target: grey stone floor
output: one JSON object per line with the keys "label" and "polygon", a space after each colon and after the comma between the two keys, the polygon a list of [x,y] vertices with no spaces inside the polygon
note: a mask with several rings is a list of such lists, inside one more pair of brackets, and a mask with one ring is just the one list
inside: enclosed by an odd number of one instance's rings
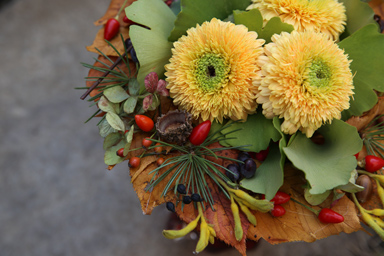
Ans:
{"label": "grey stone floor", "polygon": [[[169,215],[163,207],[156,208],[152,216],[143,216],[137,199],[130,183],[126,166],[122,165],[109,172],[104,168],[102,142],[95,123],[82,124],[94,111],[86,102],[79,100],[81,92],[72,88],[84,85],[83,77],[87,75],[87,70],[81,67],[80,62],[91,62],[94,55],[85,51],[85,46],[91,44],[97,30],[91,22],[102,16],[109,4],[108,0],[14,0],[0,8],[0,180],[0,256],[87,256],[116,256],[137,255],[156,256],[191,255],[195,245],[193,240],[171,241],[162,237],[161,232]],[[334,236],[311,244],[295,243],[272,246],[262,241],[256,250],[250,251],[248,255],[381,255],[383,251],[379,240],[361,231],[350,235]],[[216,255],[239,255],[233,249]],[[212,255],[206,251],[200,255]]]}

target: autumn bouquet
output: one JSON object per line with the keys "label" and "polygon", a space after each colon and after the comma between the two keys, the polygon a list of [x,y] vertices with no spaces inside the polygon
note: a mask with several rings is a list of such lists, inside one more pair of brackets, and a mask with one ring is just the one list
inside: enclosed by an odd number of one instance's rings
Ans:
{"label": "autumn bouquet", "polygon": [[202,251],[211,243],[220,240],[236,248],[242,255],[246,255],[246,239],[258,241],[261,237],[273,244],[292,241],[312,241],[343,232],[350,233],[361,229],[360,220],[371,226],[384,240],[383,204],[384,200],[384,178],[380,170],[384,165],[382,136],[384,132],[382,94],[384,90],[384,37],[380,32],[382,1],[373,1],[369,4],[358,0],[168,0],[112,0],[106,14],[94,24],[102,26],[93,44],[86,49],[99,55],[94,65],[84,64],[90,70],[82,100],[89,95],[97,110],[91,118],[98,117],[100,134],[104,139],[105,162],[110,170],[117,164],[125,161],[128,165],[132,183],[140,200],[143,213],[150,214],[154,207],[163,204],[187,224],[181,230],[163,230],[163,236],[172,239],[181,237],[196,229],[200,234],[195,253]]}

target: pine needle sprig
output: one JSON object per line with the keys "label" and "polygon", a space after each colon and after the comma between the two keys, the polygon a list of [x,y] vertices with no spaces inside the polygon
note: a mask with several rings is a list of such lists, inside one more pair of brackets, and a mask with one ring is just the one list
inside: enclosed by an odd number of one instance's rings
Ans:
{"label": "pine needle sprig", "polygon": [[[197,146],[187,143],[186,145],[180,146],[154,139],[149,139],[157,144],[157,146],[153,146],[148,149],[160,146],[170,146],[172,150],[179,151],[179,155],[169,158],[161,165],[150,172],[153,175],[149,184],[146,189],[147,191],[151,190],[166,178],[168,179],[161,194],[164,198],[173,185],[173,192],[177,195],[177,188],[179,184],[184,184],[188,191],[199,194],[210,206],[213,210],[214,200],[211,191],[208,185],[207,179],[210,179],[223,193],[229,200],[230,196],[225,188],[221,184],[221,182],[230,182],[230,180],[221,170],[231,172],[230,170],[216,162],[207,158],[221,159],[243,163],[241,161],[216,154],[217,152],[225,150],[244,150],[246,146],[221,147],[215,148],[208,148],[208,146],[214,143],[223,141],[228,139],[227,135],[236,131],[225,132],[224,130],[234,123],[230,122],[208,136],[206,140],[202,144]],[[166,166],[168,169],[162,172]]]}
{"label": "pine needle sprig", "polygon": [[380,141],[384,141],[384,121],[379,122],[379,119],[384,116],[384,115],[379,115],[370,122],[365,129],[361,132],[361,136],[364,144],[366,147],[368,155],[373,155],[377,156],[378,155],[382,158],[384,158],[384,144]]}

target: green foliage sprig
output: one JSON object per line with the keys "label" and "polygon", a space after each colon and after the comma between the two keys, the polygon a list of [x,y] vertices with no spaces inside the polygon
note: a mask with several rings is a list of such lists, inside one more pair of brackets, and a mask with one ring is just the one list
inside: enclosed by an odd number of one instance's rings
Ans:
{"label": "green foliage sprig", "polygon": [[[207,159],[207,157],[211,157],[223,159],[242,163],[241,161],[228,157],[217,155],[216,152],[227,150],[245,150],[248,145],[242,146],[211,148],[211,149],[207,147],[211,144],[225,140],[231,139],[228,135],[239,130],[235,130],[227,132],[223,131],[234,123],[230,123],[211,133],[202,144],[196,146],[189,143],[183,146],[178,146],[154,139],[150,140],[163,146],[171,146],[173,150],[180,152],[182,154],[167,159],[163,164],[150,172],[153,176],[147,189],[147,191],[152,189],[167,177],[171,175],[161,195],[161,196],[165,196],[174,184],[174,193],[177,194],[177,186],[180,184],[186,184],[187,191],[201,195],[204,201],[208,202],[213,210],[214,201],[206,179],[209,177],[229,199],[230,196],[225,188],[221,185],[221,181],[230,182],[230,180],[220,169],[230,172],[227,168],[211,160]],[[164,167],[171,167],[163,173],[159,174]]]}

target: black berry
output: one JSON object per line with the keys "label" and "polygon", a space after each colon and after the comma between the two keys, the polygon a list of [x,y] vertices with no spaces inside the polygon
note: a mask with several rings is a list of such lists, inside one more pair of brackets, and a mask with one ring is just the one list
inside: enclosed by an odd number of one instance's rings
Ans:
{"label": "black berry", "polygon": [[199,202],[202,201],[200,195],[195,193],[191,195],[191,200],[195,202]]}
{"label": "black berry", "polygon": [[251,157],[250,156],[247,152],[242,152],[240,153],[239,154],[237,160],[244,162]]}
{"label": "black berry", "polygon": [[227,167],[228,170],[226,170],[226,176],[233,182],[234,182],[238,181],[240,176],[239,167],[237,164],[229,164]]}
{"label": "black berry", "polygon": [[245,161],[243,166],[240,169],[240,171],[244,178],[250,178],[254,176],[256,171],[256,164],[253,159],[250,158]]}
{"label": "black berry", "polygon": [[174,212],[175,212],[175,207],[174,203],[170,202],[167,202],[166,205],[166,207],[169,211]]}
{"label": "black berry", "polygon": [[178,184],[177,188],[177,192],[181,194],[186,194],[186,187],[182,184]]}
{"label": "black berry", "polygon": [[183,196],[183,203],[186,204],[190,204],[192,201],[191,197],[189,196]]}

